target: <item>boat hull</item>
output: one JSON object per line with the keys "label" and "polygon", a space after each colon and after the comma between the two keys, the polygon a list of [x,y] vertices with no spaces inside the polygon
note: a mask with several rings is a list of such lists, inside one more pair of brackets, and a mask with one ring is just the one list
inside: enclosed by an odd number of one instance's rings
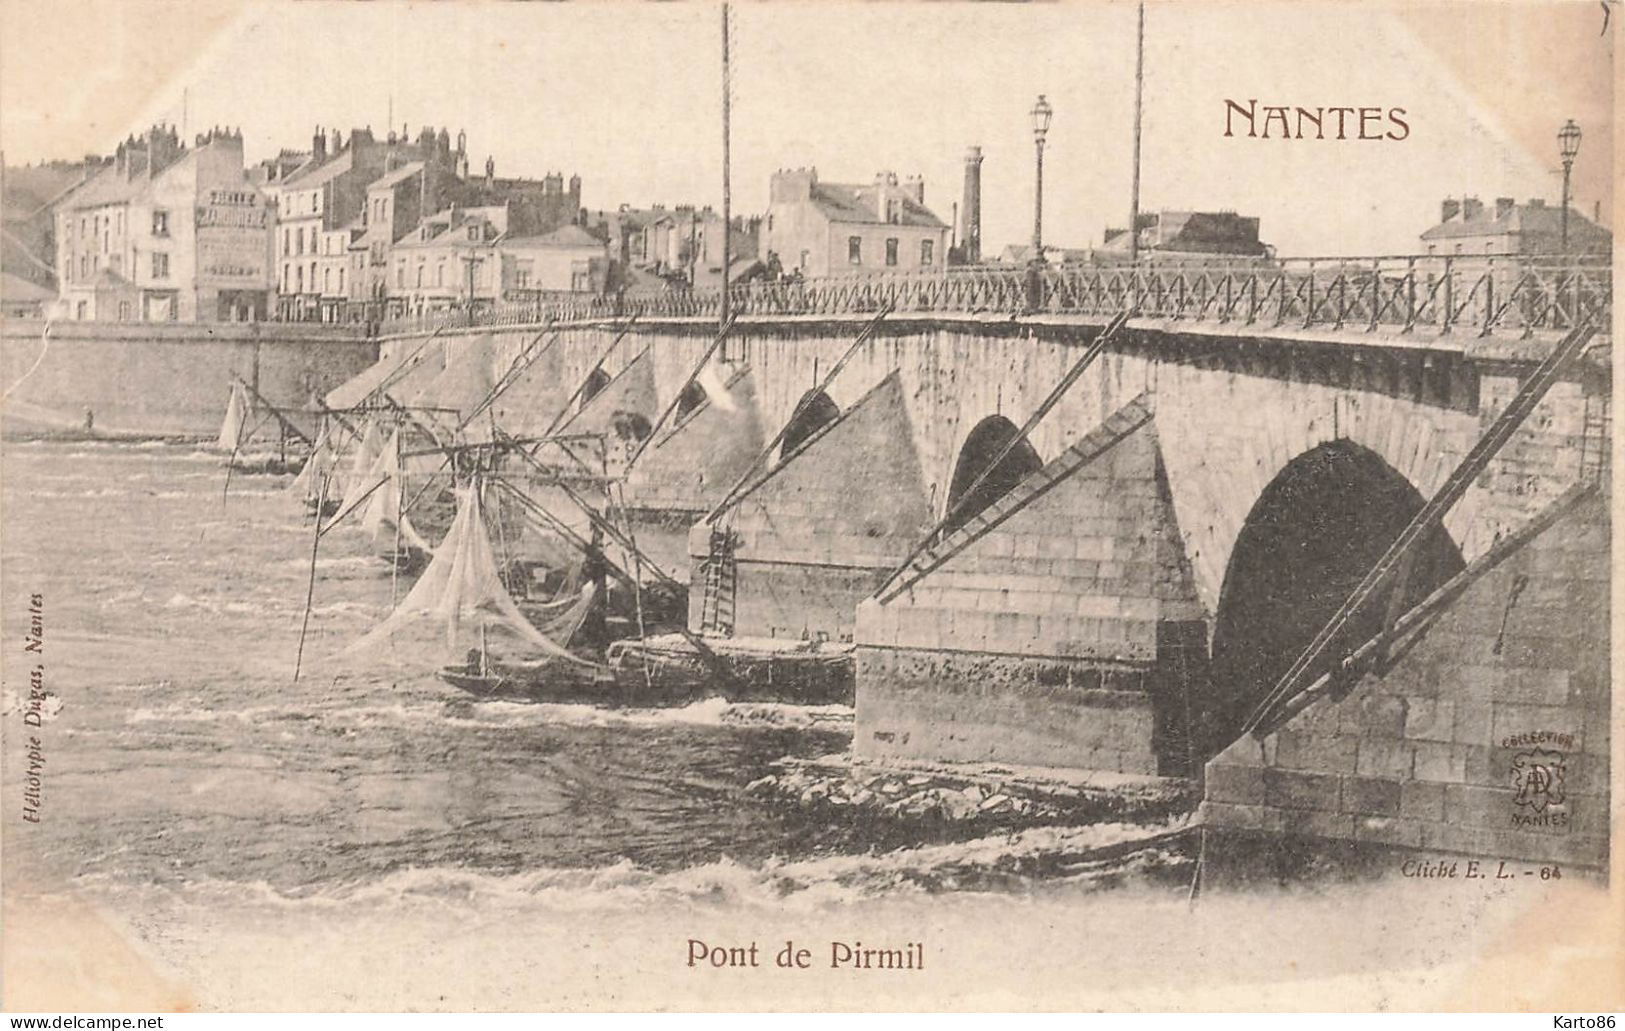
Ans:
{"label": "boat hull", "polygon": [[727,683],[687,641],[666,639],[643,643],[633,640],[617,642],[609,648],[607,660],[617,680],[629,685],[654,684],[654,689],[672,691],[709,689],[732,702],[772,702],[813,705],[852,704],[855,692],[854,664],[851,650],[821,650],[816,645],[800,649],[756,647],[726,638],[707,642],[714,654],[727,665],[732,675]]}
{"label": "boat hull", "polygon": [[583,704],[607,707],[657,707],[683,705],[704,695],[694,689],[699,685],[667,684],[651,686],[617,677],[602,667],[588,668],[560,662],[535,666],[515,667],[494,664],[484,673],[470,672],[466,666],[444,666],[438,674],[444,682],[481,699],[566,704]]}

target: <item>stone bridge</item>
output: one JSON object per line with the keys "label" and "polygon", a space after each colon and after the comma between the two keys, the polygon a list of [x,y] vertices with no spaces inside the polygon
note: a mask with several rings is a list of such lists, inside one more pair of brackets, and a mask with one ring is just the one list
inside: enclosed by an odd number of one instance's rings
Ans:
{"label": "stone bridge", "polygon": [[[1550,270],[1408,259],[1397,276],[1381,262],[1308,269],[1253,269],[1246,289],[1237,270],[1187,268],[1166,274],[1050,271],[1001,281],[1003,310],[983,310],[994,286],[944,275],[929,298],[922,279],[852,281],[837,301],[828,283],[738,289],[735,324],[709,374],[689,380],[716,335],[715,305],[691,297],[699,312],[558,310],[552,325],[506,325],[524,313],[486,312],[487,325],[402,334],[384,345],[397,358],[424,346],[435,357],[411,375],[400,399],[459,407],[480,396],[528,346],[532,362],[491,413],[511,433],[623,431],[639,419],[656,430],[624,482],[640,542],[670,571],[688,570],[692,629],[746,636],[854,641],[858,652],[856,751],[859,756],[1077,766],[1129,774],[1187,774],[1228,745],[1255,704],[1457,465],[1567,328],[1607,314],[1607,269]],[[1609,338],[1599,335],[1418,549],[1398,612],[1449,585],[1605,469],[1609,447]],[[1017,432],[1099,334],[1111,313],[1138,293],[1140,309],[1022,441]],[[733,497],[729,490],[799,410],[782,443]],[[707,598],[707,571],[728,563],[728,598]],[[1365,613],[1349,631],[1351,644],[1379,632],[1383,613]],[[823,383],[865,328],[873,330],[830,383]]]}

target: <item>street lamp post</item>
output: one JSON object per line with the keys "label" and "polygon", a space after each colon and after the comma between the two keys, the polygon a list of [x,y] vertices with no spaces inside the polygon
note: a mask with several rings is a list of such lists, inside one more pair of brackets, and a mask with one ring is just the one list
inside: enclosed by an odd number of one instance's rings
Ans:
{"label": "street lamp post", "polygon": [[1042,221],[1043,173],[1043,159],[1045,140],[1053,115],[1053,109],[1042,93],[1029,113],[1035,140],[1035,196],[1033,241],[1034,263],[1043,263]]}
{"label": "street lamp post", "polygon": [[1563,180],[1561,226],[1561,250],[1565,255],[1568,251],[1568,236],[1571,172],[1573,163],[1578,151],[1582,135],[1580,127],[1570,118],[1559,131],[1558,138],[1563,166]]}
{"label": "street lamp post", "polygon": [[473,324],[474,320],[475,296],[475,276],[476,266],[482,263],[483,259],[474,248],[470,248],[469,253],[461,259],[467,264],[467,277],[466,314],[469,326]]}

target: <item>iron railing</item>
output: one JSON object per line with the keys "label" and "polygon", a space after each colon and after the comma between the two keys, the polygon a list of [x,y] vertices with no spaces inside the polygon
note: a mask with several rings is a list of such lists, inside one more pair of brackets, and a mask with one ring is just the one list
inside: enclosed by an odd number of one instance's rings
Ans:
{"label": "iron railing", "polygon": [[[1253,327],[1403,333],[1529,335],[1536,332],[1563,333],[1592,317],[1608,326],[1613,273],[1604,259],[1542,257],[1397,256],[1389,257],[1055,265],[1036,268],[980,266],[924,271],[848,275],[795,281],[743,283],[730,288],[730,310],[745,318],[864,315],[891,307],[895,315],[1075,315],[1108,318],[1125,308],[1146,319]],[[450,310],[386,321],[381,332],[395,334],[454,327],[583,322],[637,315],[643,318],[716,318],[721,310],[719,289],[499,303],[472,311]]]}

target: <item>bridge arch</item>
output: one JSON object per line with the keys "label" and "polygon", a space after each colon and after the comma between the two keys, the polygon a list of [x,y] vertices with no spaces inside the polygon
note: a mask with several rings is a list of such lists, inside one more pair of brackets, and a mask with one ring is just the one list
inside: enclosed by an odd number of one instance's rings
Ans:
{"label": "bridge arch", "polygon": [[[944,510],[955,514],[944,526],[943,533],[949,533],[967,522],[1043,466],[1043,461],[1029,441],[1020,438],[1020,430],[1009,420],[999,414],[983,418],[972,430],[960,447]],[[1012,441],[1016,442],[980,484],[956,513],[955,508],[976,482]]]}
{"label": "bridge arch", "polygon": [[580,394],[578,405],[578,410],[584,409],[596,395],[608,386],[611,381],[610,375],[601,367],[596,367],[587,376]]}
{"label": "bridge arch", "polygon": [[708,395],[705,388],[698,382],[691,379],[679,394],[673,415],[674,421],[680,421],[707,401]]}
{"label": "bridge arch", "polygon": [[[1231,551],[1216,612],[1211,653],[1211,685],[1202,719],[1208,752],[1217,751],[1233,740],[1243,721],[1302,652],[1425,503],[1415,486],[1377,453],[1345,438],[1318,445],[1287,463],[1253,504]],[[1464,567],[1462,553],[1445,529],[1436,525],[1421,541],[1405,588],[1404,605],[1414,604]],[[1336,644],[1356,646],[1378,634],[1387,605],[1378,598],[1356,615]]]}
{"label": "bridge arch", "polygon": [[792,420],[786,429],[778,456],[781,461],[794,452],[817,431],[840,416],[840,409],[825,391],[815,389],[807,391],[797,402],[796,409],[799,413]]}

